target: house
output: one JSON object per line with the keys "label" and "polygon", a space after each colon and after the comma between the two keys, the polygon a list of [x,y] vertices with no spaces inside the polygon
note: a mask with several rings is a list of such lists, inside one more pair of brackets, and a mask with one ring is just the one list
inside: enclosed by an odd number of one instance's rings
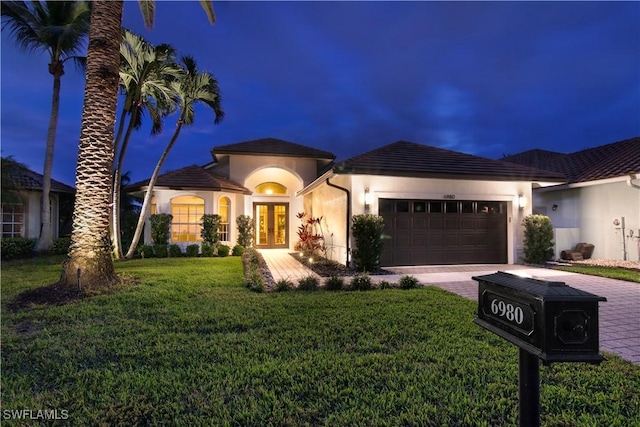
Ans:
{"label": "house", "polygon": [[542,187],[534,184],[533,193],[533,212],[548,215],[554,225],[555,241],[555,255],[559,259],[561,251],[574,248],[578,243],[585,242],[594,245],[593,257],[616,260],[640,260],[640,136],[625,140],[567,154],[543,150],[532,150],[502,158],[501,160],[560,173],[567,177],[567,182],[556,185]]}
{"label": "house", "polygon": [[[350,223],[353,215],[367,213],[380,214],[385,220],[383,265],[516,263],[522,250],[522,219],[531,212],[532,186],[556,185],[566,181],[563,174],[404,141],[399,141],[337,163],[332,153],[273,138],[266,138],[215,147],[211,151],[213,161],[203,166],[192,165],[160,175],[154,188],[151,213],[172,213],[171,242],[184,246],[200,241],[200,220],[203,213],[216,213],[222,217],[221,240],[232,245],[238,239],[234,221],[240,214],[254,217],[256,228],[254,243],[257,248],[282,248],[292,250],[297,240],[298,212],[304,212],[314,217],[321,217],[328,257],[343,263],[349,263],[351,246]],[[148,179],[127,186],[127,191],[142,194],[148,190]],[[146,231],[145,242],[150,243],[150,236]]]}
{"label": "house", "polygon": [[[1,203],[2,223],[2,238],[16,237],[39,238],[41,223],[41,205],[43,181],[43,176],[17,163],[13,163],[8,171],[3,172],[3,178],[11,180],[12,184],[16,189],[17,197],[13,201]],[[75,189],[61,182],[51,179],[50,199],[51,203],[51,219],[53,238],[57,238],[62,236],[61,228],[66,226],[60,222],[69,222],[65,225],[70,225],[70,215],[61,214],[61,207],[66,206],[70,214],[72,207],[72,199]]]}

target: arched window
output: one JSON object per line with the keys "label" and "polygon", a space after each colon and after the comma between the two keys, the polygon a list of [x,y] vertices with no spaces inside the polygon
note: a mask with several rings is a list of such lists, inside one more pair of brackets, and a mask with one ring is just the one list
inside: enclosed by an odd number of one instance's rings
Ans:
{"label": "arched window", "polygon": [[257,194],[272,195],[287,195],[287,188],[279,183],[273,182],[265,182],[255,187],[255,191]]}
{"label": "arched window", "polygon": [[219,232],[220,236],[220,240],[225,242],[229,241],[229,236],[230,226],[229,225],[230,211],[231,206],[229,197],[221,197],[219,200],[218,209],[218,213],[220,217],[220,228]]}
{"label": "arched window", "polygon": [[173,217],[171,227],[171,240],[173,243],[184,242],[192,242],[201,241],[202,217],[204,213],[204,199],[193,196],[180,196],[171,199],[171,214]]}
{"label": "arched window", "polygon": [[5,203],[1,205],[2,225],[2,238],[19,237],[24,237],[25,228],[26,212],[25,205],[22,203]]}

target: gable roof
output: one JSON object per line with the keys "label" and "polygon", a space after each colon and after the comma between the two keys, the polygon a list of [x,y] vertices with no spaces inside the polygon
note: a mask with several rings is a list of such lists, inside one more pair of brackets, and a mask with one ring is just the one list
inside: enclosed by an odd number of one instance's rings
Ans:
{"label": "gable roof", "polygon": [[[159,175],[155,183],[155,187],[167,187],[171,189],[182,190],[197,190],[224,191],[247,194],[251,194],[251,192],[243,186],[231,181],[224,177],[202,167],[202,166],[193,165],[175,170]],[[125,187],[125,192],[133,192],[138,191],[149,184],[150,179],[146,179],[129,185]]]}
{"label": "gable roof", "polygon": [[404,141],[398,141],[393,143],[351,158],[343,162],[336,163],[333,168],[333,173],[344,174],[367,174],[405,176],[419,176],[457,178],[485,177],[490,179],[513,180],[543,180],[564,182],[566,178],[561,174],[519,165],[425,145]]}
{"label": "gable roof", "polygon": [[514,155],[505,157],[501,159],[515,164],[525,165],[562,173],[567,177],[570,183],[577,183],[619,177],[640,172],[640,137],[633,138],[567,154],[558,153],[541,150],[531,150]]}
{"label": "gable roof", "polygon": [[214,147],[211,152],[214,157],[220,154],[229,154],[270,155],[292,157],[301,157],[333,160],[336,156],[329,152],[278,139],[274,138],[264,138]]}
{"label": "gable roof", "polygon": [[[42,191],[44,178],[43,175],[33,171],[20,164],[16,164],[7,172],[12,181],[20,188],[26,190],[33,190]],[[52,178],[51,181],[51,191],[59,193],[75,193],[75,189],[72,187]]]}

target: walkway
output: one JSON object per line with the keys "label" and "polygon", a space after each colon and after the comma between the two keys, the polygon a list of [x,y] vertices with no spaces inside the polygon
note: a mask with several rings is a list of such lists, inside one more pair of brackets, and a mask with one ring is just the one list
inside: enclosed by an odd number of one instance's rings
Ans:
{"label": "walkway", "polygon": [[[423,266],[386,268],[396,274],[371,277],[375,281],[385,280],[396,283],[401,276],[407,274],[418,278],[422,284],[434,285],[464,297],[477,301],[478,283],[470,278],[477,275],[491,274],[497,271],[517,271],[538,278],[564,282],[568,285],[597,295],[606,297],[607,301],[599,304],[600,350],[614,353],[635,364],[640,366],[640,284],[549,269],[535,268],[519,265],[458,265],[454,266]],[[301,278],[316,274],[295,260],[287,250],[266,250],[261,252],[275,280],[288,279],[294,282]]]}

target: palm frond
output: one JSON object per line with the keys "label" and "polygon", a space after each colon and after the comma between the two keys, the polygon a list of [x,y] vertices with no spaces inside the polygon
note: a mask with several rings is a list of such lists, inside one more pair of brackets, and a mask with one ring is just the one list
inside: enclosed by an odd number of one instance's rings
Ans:
{"label": "palm frond", "polygon": [[137,0],[145,23],[145,27],[149,29],[154,26],[155,10],[155,0]]}

